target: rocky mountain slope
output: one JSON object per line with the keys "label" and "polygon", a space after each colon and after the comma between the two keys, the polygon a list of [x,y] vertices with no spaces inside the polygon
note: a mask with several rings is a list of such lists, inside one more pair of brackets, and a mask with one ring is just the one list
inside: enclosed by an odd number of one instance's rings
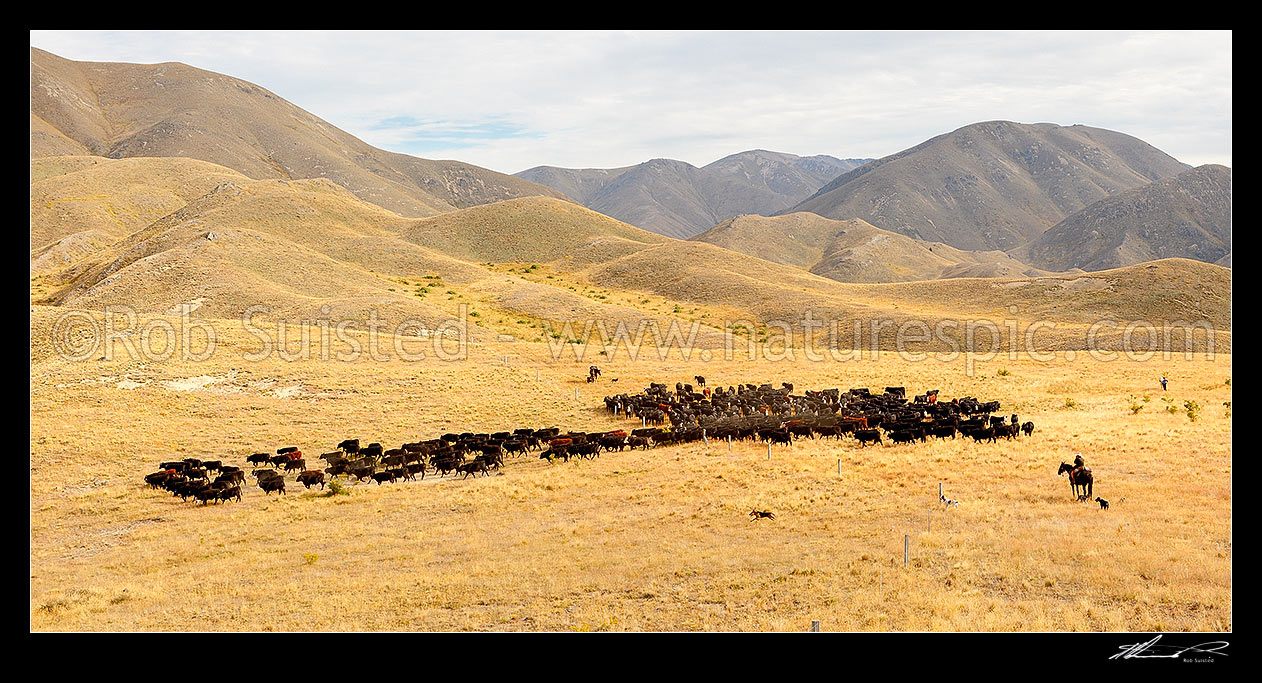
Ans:
{"label": "rocky mountain slope", "polygon": [[1232,177],[1230,168],[1217,165],[1205,165],[1159,181],[1103,199],[1068,217],[1045,232],[1019,252],[1033,263],[1044,268],[1060,270],[1075,268],[1091,271],[1132,265],[1161,258],[1178,257],[1229,265],[1232,248]]}
{"label": "rocky mountain slope", "polygon": [[1148,144],[1125,134],[1080,125],[1068,126],[991,121],[969,125],[845,173],[784,213],[807,211],[835,219],[858,218],[883,229],[968,250],[1010,249],[1029,242],[1066,217],[1103,198],[1184,172],[1188,167]]}

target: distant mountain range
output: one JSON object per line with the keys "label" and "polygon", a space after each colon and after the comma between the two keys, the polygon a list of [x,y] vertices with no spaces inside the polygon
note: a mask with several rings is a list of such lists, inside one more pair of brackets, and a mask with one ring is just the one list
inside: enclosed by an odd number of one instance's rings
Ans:
{"label": "distant mountain range", "polygon": [[1115,194],[1182,173],[1189,167],[1137,138],[1100,128],[992,121],[969,125],[843,174],[783,213],[807,211],[835,219],[859,218],[875,226],[912,237],[969,250],[1013,249],[1034,239],[1061,220],[1095,202]]}
{"label": "distant mountain range", "polygon": [[517,176],[555,189],[591,209],[658,234],[684,239],[700,233],[727,219],[743,214],[772,215],[796,204],[839,175],[866,163],[869,159],[840,159],[825,155],[805,157],[763,150],[752,150],[728,156],[700,168],[678,160],[654,159],[634,166],[610,169],[575,169],[541,166],[522,171]]}

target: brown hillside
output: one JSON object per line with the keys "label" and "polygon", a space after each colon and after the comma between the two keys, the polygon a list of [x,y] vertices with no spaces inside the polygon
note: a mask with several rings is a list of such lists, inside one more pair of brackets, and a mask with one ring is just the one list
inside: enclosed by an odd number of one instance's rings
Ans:
{"label": "brown hillside", "polygon": [[878,342],[888,348],[898,324],[917,319],[931,324],[973,316],[1002,321],[1016,305],[1023,320],[1032,315],[1071,326],[1039,341],[1054,348],[1082,348],[1081,327],[1105,315],[1121,320],[1163,320],[1166,313],[1190,320],[1210,319],[1228,337],[1217,348],[1230,347],[1229,270],[1188,261],[1171,261],[1101,274],[1008,280],[964,279],[877,285],[844,284],[803,270],[699,242],[671,240],[629,226],[569,203],[547,198],[525,198],[466,209],[430,219],[408,220],[366,203],[330,181],[255,181],[225,186],[47,279],[54,292],[36,301],[97,310],[107,304],[124,304],[162,315],[183,303],[195,303],[206,317],[234,318],[252,304],[268,304],[277,318],[312,317],[323,308],[358,319],[376,309],[382,317],[436,320],[466,307],[477,326],[520,339],[547,341],[554,332],[549,322],[697,323],[701,347],[721,344],[721,330],[738,321],[782,320],[799,331],[806,311],[819,323],[888,322]]}
{"label": "brown hillside", "polygon": [[691,239],[709,243],[781,263],[799,266],[819,275],[842,282],[893,282],[932,279],[944,277],[1017,277],[1041,273],[1000,251],[974,252],[956,249],[945,244],[927,242],[877,228],[859,219],[841,221],[828,219],[806,211],[777,217],[741,216],[725,222]]}
{"label": "brown hillside", "polygon": [[[844,284],[802,270],[700,242],[663,239],[651,242],[645,233],[562,203],[543,199],[521,199],[415,222],[404,236],[424,235],[416,226],[434,225],[512,226],[529,206],[530,225],[566,225],[566,229],[541,234],[552,248],[530,245],[525,255],[497,244],[498,231],[479,232],[480,239],[452,238],[456,233],[432,232],[427,245],[459,257],[497,263],[533,263],[545,265],[565,278],[559,282],[538,278],[533,281],[553,285],[574,281],[620,297],[633,306],[639,296],[674,303],[685,311],[696,310],[702,324],[719,325],[741,317],[758,321],[777,319],[796,325],[807,310],[817,320],[853,322],[924,320],[931,324],[972,315],[998,321],[1010,317],[1013,305],[1022,321],[1034,316],[1066,325],[1061,336],[1044,336],[1053,347],[1083,348],[1082,327],[1106,317],[1116,320],[1208,320],[1227,336],[1218,348],[1230,347],[1230,270],[1184,260],[1170,260],[1088,276],[1073,273],[988,279],[967,277],[898,284]],[[1102,331],[1101,340],[1121,335],[1120,329]],[[500,212],[513,218],[494,219]],[[966,270],[967,262],[954,267]]]}
{"label": "brown hillside", "polygon": [[57,134],[82,146],[91,154],[110,157],[159,156],[191,157],[225,166],[255,179],[328,177],[363,199],[408,216],[429,216],[446,210],[526,195],[560,196],[555,190],[520,179],[455,161],[431,161],[379,150],[256,85],[178,63],[146,64],[74,62],[31,48],[31,114],[49,125],[45,129],[32,122],[32,155],[65,154],[70,150]]}
{"label": "brown hillside", "polygon": [[72,155],[77,157],[92,154],[86,147],[76,141],[71,139],[47,122],[37,116],[32,112],[30,122],[30,157],[33,159],[39,157]]}
{"label": "brown hillside", "polygon": [[[612,299],[631,299],[581,289],[571,280],[538,282],[457,259],[403,238],[407,233],[435,236],[434,230],[416,232],[416,222],[367,203],[327,179],[295,181],[275,180],[227,183],[139,231],[74,261],[71,265],[41,279],[53,293],[36,300],[66,307],[100,310],[106,305],[127,306],[141,312],[162,315],[177,311],[181,303],[193,304],[197,317],[235,319],[256,303],[272,309],[261,318],[365,320],[374,311],[385,321],[416,319],[431,325],[458,315],[464,306],[474,327],[533,341],[548,340],[551,322],[600,320],[613,327],[622,322],[631,327],[652,319],[668,325],[672,308],[660,305],[647,311]],[[536,202],[553,209],[552,225],[563,225],[570,234],[640,244],[618,234],[654,240],[662,239],[561,200],[540,198],[504,202],[499,217],[479,207],[462,211],[454,223],[461,226],[489,225],[507,229],[532,213],[521,202]],[[711,328],[699,336],[701,345],[718,346],[723,337]],[[496,244],[485,234],[468,239],[465,244]],[[586,216],[587,223],[564,217],[574,210]],[[439,238],[441,244],[459,243]]]}
{"label": "brown hillside", "polygon": [[846,173],[820,189],[817,193],[788,211],[808,211],[839,219],[857,217],[881,228],[929,241],[939,241],[964,250],[1010,249],[1029,241],[1065,217],[1104,197],[1182,172],[1188,167],[1140,140],[1117,132],[1088,127],[994,121],[970,125]]}
{"label": "brown hillside", "polygon": [[223,183],[248,181],[245,176],[222,166],[187,158],[153,158],[109,159],[101,157],[46,157],[31,160],[30,214],[31,226],[30,246],[32,250],[50,247],[54,243],[81,233],[99,233],[119,239],[178,209]]}
{"label": "brown hillside", "polygon": [[406,239],[467,261],[502,263],[552,262],[573,257],[576,253],[594,251],[605,253],[640,249],[647,245],[667,242],[667,238],[648,232],[572,203],[550,198],[533,197],[513,200],[467,209],[413,222],[399,233]]}
{"label": "brown hillside", "polygon": [[1231,168],[1215,165],[1205,165],[1159,181],[1103,199],[1065,219],[1041,235],[1024,250],[1032,262],[1054,269],[1079,268],[1090,271],[1136,264],[1160,258],[1180,257],[1215,263],[1230,265],[1232,214]]}

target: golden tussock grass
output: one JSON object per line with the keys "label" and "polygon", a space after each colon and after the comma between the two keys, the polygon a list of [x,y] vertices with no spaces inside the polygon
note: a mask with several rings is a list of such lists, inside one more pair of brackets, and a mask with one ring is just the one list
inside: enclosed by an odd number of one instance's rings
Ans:
{"label": "golden tussock grass", "polygon": [[[826,630],[1102,631],[1231,630],[1231,420],[1221,405],[1230,399],[1231,358],[1131,362],[992,360],[965,375],[964,363],[908,362],[893,354],[847,363],[713,361],[598,359],[605,375],[595,386],[582,381],[591,359],[551,359],[543,343],[478,344],[463,361],[240,361],[254,340],[225,330],[217,354],[206,362],[66,361],[34,350],[31,391],[31,627],[38,630],[802,630],[818,618]],[[290,484],[288,496],[267,496],[251,485],[243,502],[202,507],[147,488],[140,479],[163,459],[216,456],[240,465],[248,453],[294,444],[313,457],[347,437],[394,445],[449,432],[551,426],[592,430],[629,425],[604,413],[601,396],[661,382],[689,381],[699,373],[713,385],[776,380],[808,388],[899,385],[992,399],[1038,426],[1032,437],[989,445],[960,440],[860,448],[855,441],[798,441],[790,448],[743,444],[695,444],[551,465],[532,456],[510,460],[501,476],[385,485],[354,484],[340,497]],[[1076,503],[1055,467],[1083,452],[1111,509]],[[945,510],[937,502],[938,482],[961,506]],[[774,511],[775,521],[750,522],[751,508]],[[1188,399],[1203,407],[1195,422],[1181,408]],[[910,566],[902,565],[903,534],[910,534]],[[31,343],[38,347],[45,319],[36,317]],[[1172,381],[1166,395],[1155,382],[1162,373]]]}

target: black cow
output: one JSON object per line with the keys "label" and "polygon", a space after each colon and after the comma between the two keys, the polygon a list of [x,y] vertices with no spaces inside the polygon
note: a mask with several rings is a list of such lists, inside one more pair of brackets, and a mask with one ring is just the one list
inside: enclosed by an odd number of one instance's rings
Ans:
{"label": "black cow", "polygon": [[873,428],[868,429],[856,429],[854,432],[856,439],[865,447],[869,442],[882,443],[881,434],[879,429]]}
{"label": "black cow", "polygon": [[423,462],[415,462],[417,463],[408,464],[405,469],[413,480],[416,473],[420,473],[422,479],[423,481],[426,471],[426,464]]}
{"label": "black cow", "polygon": [[258,465],[268,464],[270,462],[272,455],[265,453],[257,453],[251,455],[246,458],[248,464],[257,466]]}
{"label": "black cow", "polygon": [[323,490],[325,486],[325,473],[321,470],[307,470],[298,475],[297,480],[299,483],[303,484],[305,488],[310,489],[314,484],[319,484]]}
{"label": "black cow", "polygon": [[230,499],[235,498],[238,502],[242,500],[242,493],[239,486],[231,486],[218,489],[218,500],[226,502]]}
{"label": "black cow", "polygon": [[173,473],[169,470],[164,470],[152,473],[145,476],[144,480],[151,488],[159,488]]}
{"label": "black cow", "polygon": [[464,472],[466,479],[471,474],[475,475],[479,472],[483,473],[487,476],[489,476],[489,471],[485,462],[476,459],[475,461],[458,466],[459,471]]}
{"label": "black cow", "polygon": [[782,430],[761,430],[758,435],[771,444],[779,444],[792,445],[792,433],[786,429]]}
{"label": "black cow", "polygon": [[915,441],[919,435],[915,431],[908,429],[903,429],[901,430],[892,430],[888,432],[889,439],[896,443],[909,443]]}
{"label": "black cow", "polygon": [[245,480],[244,473],[239,470],[231,472],[226,472],[218,476],[213,484],[229,486],[244,483]]}

